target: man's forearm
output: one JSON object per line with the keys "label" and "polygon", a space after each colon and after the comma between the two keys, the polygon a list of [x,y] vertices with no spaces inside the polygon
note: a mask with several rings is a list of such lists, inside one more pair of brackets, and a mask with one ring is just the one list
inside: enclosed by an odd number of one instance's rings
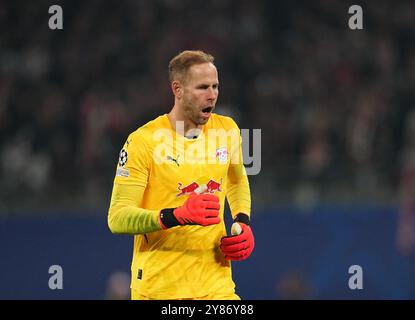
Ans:
{"label": "man's forearm", "polygon": [[108,219],[108,225],[111,231],[115,234],[142,234],[157,231],[162,229],[159,223],[159,210],[149,210],[132,206],[115,205],[111,207],[109,212]]}
{"label": "man's forearm", "polygon": [[249,184],[247,179],[241,179],[238,183],[230,184],[228,188],[227,198],[231,211],[233,218],[239,213],[243,213],[249,216],[251,211],[251,200]]}
{"label": "man's forearm", "polygon": [[114,184],[108,216],[108,225],[111,231],[116,234],[142,234],[151,232],[161,230],[161,226],[159,222],[159,211],[140,208],[145,188],[141,186],[131,185],[126,185]]}

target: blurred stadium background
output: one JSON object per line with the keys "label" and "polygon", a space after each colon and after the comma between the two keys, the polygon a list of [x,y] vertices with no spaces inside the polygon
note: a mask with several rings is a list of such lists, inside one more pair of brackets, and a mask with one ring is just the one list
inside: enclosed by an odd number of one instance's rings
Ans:
{"label": "blurred stadium background", "polygon": [[[229,0],[199,1],[182,0],[128,1],[0,1],[0,299],[91,299],[126,298],[133,238],[126,236],[113,236],[107,228],[106,217],[118,153],[128,133],[155,117],[170,110],[173,101],[167,80],[167,64],[171,57],[184,49],[204,49],[216,57],[221,86],[217,112],[233,116],[242,128],[262,128],[262,169],[259,175],[251,176],[253,230],[256,237],[256,249],[249,261],[233,264],[238,293],[245,299],[415,299],[415,1],[267,1]],[[348,7],[357,3],[363,7],[364,30],[351,31],[348,27]],[[61,265],[64,273],[64,290],[50,290],[48,268],[55,264]],[[62,5],[64,20],[63,30],[48,29],[49,5]],[[356,264],[363,267],[364,290],[350,290],[348,268]]]}

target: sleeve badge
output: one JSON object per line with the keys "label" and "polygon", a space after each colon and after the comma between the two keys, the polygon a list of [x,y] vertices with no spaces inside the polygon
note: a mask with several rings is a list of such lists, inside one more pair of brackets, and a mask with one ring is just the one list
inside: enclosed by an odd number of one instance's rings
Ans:
{"label": "sleeve badge", "polygon": [[119,166],[123,167],[127,162],[128,160],[128,154],[126,150],[124,149],[123,148],[120,152],[119,157]]}

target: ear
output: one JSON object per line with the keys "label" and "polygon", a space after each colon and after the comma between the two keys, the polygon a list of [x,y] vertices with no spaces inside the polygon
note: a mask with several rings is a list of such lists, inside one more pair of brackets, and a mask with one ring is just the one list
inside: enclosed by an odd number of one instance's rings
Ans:
{"label": "ear", "polygon": [[183,89],[182,85],[178,80],[174,80],[171,84],[171,88],[175,97],[179,99],[181,99],[181,98],[183,94]]}

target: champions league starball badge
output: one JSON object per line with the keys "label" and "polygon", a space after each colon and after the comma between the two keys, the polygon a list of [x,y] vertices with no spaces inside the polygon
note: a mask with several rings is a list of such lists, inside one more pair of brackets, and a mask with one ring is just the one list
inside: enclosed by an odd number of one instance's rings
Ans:
{"label": "champions league starball badge", "polygon": [[127,163],[128,159],[128,154],[126,150],[124,149],[123,148],[120,152],[119,157],[119,165],[122,167]]}

